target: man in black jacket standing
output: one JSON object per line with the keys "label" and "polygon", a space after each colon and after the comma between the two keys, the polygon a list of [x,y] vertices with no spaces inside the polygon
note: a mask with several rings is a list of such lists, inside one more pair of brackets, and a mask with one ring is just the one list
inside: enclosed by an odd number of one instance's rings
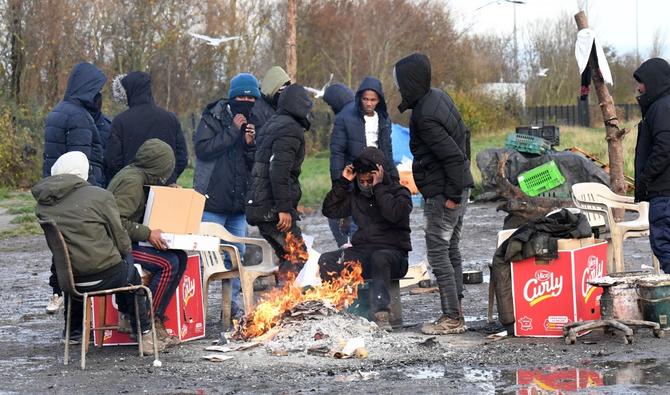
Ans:
{"label": "man in black jacket standing", "polygon": [[649,217],[650,233],[650,244],[655,255],[659,260],[661,267],[665,273],[670,273],[670,157],[668,153],[670,149],[670,66],[667,61],[661,58],[653,58],[644,62],[634,73],[640,95],[637,98],[643,118],[638,126],[638,134],[635,152],[635,195],[636,201],[650,201]]}
{"label": "man in black jacket standing", "polygon": [[[248,224],[258,226],[260,233],[271,245],[280,261],[280,276],[292,272],[297,273],[308,257],[300,229],[297,224],[299,217],[297,208],[302,194],[299,179],[302,164],[305,154],[305,143],[304,132],[311,127],[307,117],[313,106],[303,86],[293,84],[287,87],[279,97],[277,113],[265,124],[263,133],[259,138],[246,203],[246,215]],[[287,234],[292,234],[296,244],[287,247]]]}
{"label": "man in black jacket standing", "polygon": [[465,211],[473,181],[470,171],[470,135],[451,97],[444,92],[431,87],[431,70],[429,57],[416,53],[399,60],[394,67],[394,78],[403,99],[398,109],[402,112],[412,108],[410,123],[410,148],[414,157],[413,164],[413,176],[417,186],[426,201],[424,211],[426,224],[425,233],[428,261],[436,277],[440,294],[442,315],[436,322],[423,325],[422,332],[428,334],[444,334],[463,333],[466,329],[461,307],[462,291],[462,261],[459,245]]}
{"label": "man in black jacket standing", "polygon": [[123,168],[132,163],[139,148],[146,141],[153,138],[158,138],[172,147],[176,160],[176,165],[173,173],[168,180],[168,185],[174,184],[188,163],[188,154],[184,136],[180,123],[175,114],[165,110],[155,104],[151,90],[151,79],[148,73],[134,71],[121,78],[117,77],[113,83],[113,92],[116,99],[127,102],[129,108],[115,117],[112,122],[112,128],[105,152],[105,169],[108,181]]}
{"label": "man in black jacket standing", "polygon": [[326,280],[330,279],[332,273],[339,273],[343,268],[345,262],[358,261],[363,265],[363,277],[370,280],[370,312],[374,321],[383,329],[390,330],[389,315],[390,296],[389,291],[391,278],[402,278],[408,271],[408,253],[411,249],[409,218],[412,208],[410,191],[391,178],[385,168],[387,161],[384,154],[378,148],[366,147],[352,163],[345,167],[340,177],[335,183],[323,202],[323,214],[329,218],[353,217],[358,227],[351,240],[352,247],[322,254],[319,260],[321,277]]}

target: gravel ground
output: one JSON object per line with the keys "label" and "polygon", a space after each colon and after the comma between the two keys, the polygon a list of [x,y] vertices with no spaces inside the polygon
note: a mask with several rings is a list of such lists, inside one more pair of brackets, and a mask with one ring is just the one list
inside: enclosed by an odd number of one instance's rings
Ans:
{"label": "gravel ground", "polygon": [[[251,394],[320,392],[343,393],[526,393],[525,376],[544,373],[545,390],[558,383],[574,391],[578,385],[605,385],[588,391],[602,393],[666,393],[670,378],[670,346],[667,339],[655,339],[646,331],[639,331],[633,345],[624,345],[620,338],[596,332],[579,339],[577,346],[566,346],[561,339],[541,338],[517,338],[492,341],[486,338],[493,328],[485,320],[488,284],[467,285],[464,307],[469,330],[465,335],[434,337],[421,335],[416,325],[437,317],[439,312],[438,294],[411,295],[407,289],[401,291],[405,327],[390,334],[381,333],[352,317],[339,317],[337,325],[328,327],[332,332],[357,321],[369,337],[367,359],[337,359],[305,353],[305,339],[297,339],[295,348],[277,352],[268,344],[248,350],[229,353],[234,359],[218,363],[204,361],[201,356],[212,353],[204,350],[218,336],[220,327],[216,317],[220,304],[216,286],[211,290],[207,338],[186,343],[161,355],[162,368],[151,367],[151,358],[140,359],[131,347],[92,348],[87,360],[87,371],[78,369],[78,350],[72,350],[71,365],[62,365],[62,347],[59,343],[62,317],[45,315],[44,308],[50,291],[47,284],[51,256],[42,236],[0,240],[0,288],[3,302],[0,306],[0,393],[247,393]],[[462,245],[465,269],[485,270],[494,251],[496,231],[502,226],[503,213],[497,213],[492,204],[471,204],[466,217]],[[315,235],[315,248],[322,253],[335,248],[325,218],[311,213],[301,223],[305,234]],[[626,261],[631,270],[650,262],[648,241],[643,239],[626,240]],[[421,262],[425,253],[421,210],[416,208],[412,216],[414,249],[410,256],[410,263]],[[551,382],[550,375],[562,378]]]}

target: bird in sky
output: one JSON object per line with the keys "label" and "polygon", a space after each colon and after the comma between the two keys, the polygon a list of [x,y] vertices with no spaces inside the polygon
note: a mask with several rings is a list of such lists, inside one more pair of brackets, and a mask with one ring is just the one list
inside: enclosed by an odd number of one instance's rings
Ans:
{"label": "bird in sky", "polygon": [[330,84],[332,81],[333,77],[333,73],[331,73],[328,82],[320,89],[322,90],[317,90],[317,89],[305,86],[304,89],[313,94],[315,98],[320,98],[324,96],[325,90]]}
{"label": "bird in sky", "polygon": [[241,38],[240,36],[223,36],[217,38],[199,34],[190,32],[187,33],[195,38],[197,38],[206,41],[207,44],[213,46],[218,46],[225,42],[231,41],[233,40],[237,40]]}

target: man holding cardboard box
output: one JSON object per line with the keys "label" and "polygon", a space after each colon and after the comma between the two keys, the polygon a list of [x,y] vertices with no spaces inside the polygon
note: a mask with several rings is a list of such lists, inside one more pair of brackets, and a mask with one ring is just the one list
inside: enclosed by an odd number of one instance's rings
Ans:
{"label": "man holding cardboard box", "polygon": [[[112,192],[118,205],[122,223],[133,243],[132,252],[135,262],[139,263],[143,269],[153,274],[149,287],[154,295],[154,306],[156,321],[156,328],[159,336],[168,346],[179,343],[179,339],[168,334],[163,323],[165,319],[165,310],[176,290],[186,267],[187,259],[186,252],[179,250],[167,250],[167,246],[161,237],[162,231],[158,229],[151,229],[142,223],[148,196],[146,185],[164,185],[173,172],[175,164],[175,157],[171,147],[166,143],[158,139],[149,139],[141,145],[133,162],[121,170],[109,183],[108,190]],[[138,246],[137,242],[148,241],[153,247]]]}

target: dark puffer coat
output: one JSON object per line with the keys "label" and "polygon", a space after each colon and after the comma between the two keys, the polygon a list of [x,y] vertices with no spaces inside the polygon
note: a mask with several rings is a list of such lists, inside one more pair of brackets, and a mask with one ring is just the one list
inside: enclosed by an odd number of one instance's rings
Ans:
{"label": "dark puffer coat", "polygon": [[473,180],[470,170],[470,132],[465,125],[452,99],[447,93],[430,87],[431,81],[431,69],[429,59],[423,54],[413,54],[400,60],[395,66],[394,71],[402,98],[399,110],[403,112],[408,109],[413,109],[410,121],[410,149],[414,157],[413,164],[413,177],[417,186],[424,198],[430,198],[441,194],[453,201],[459,203],[464,189],[473,186]]}
{"label": "dark puffer coat", "polygon": [[185,140],[180,123],[175,114],[165,110],[155,104],[151,90],[151,80],[149,74],[142,72],[131,72],[120,81],[126,92],[129,108],[115,117],[112,123],[112,132],[105,151],[105,159],[107,176],[109,180],[125,166],[132,163],[140,146],[149,139],[156,138],[166,142],[173,150],[176,160],[176,165],[173,173],[168,180],[168,184],[174,184],[187,165],[188,161],[188,154]]}
{"label": "dark puffer coat", "polygon": [[301,191],[299,177],[305,154],[305,145],[304,132],[309,129],[310,125],[307,117],[312,107],[312,103],[303,87],[299,85],[290,85],[280,96],[276,115],[266,123],[263,135],[257,142],[257,150],[249,187],[246,209],[247,223],[254,225],[265,222],[277,222],[279,212],[286,212],[291,213],[294,219],[298,218],[297,207],[301,197]]}
{"label": "dark puffer coat", "polygon": [[645,84],[646,92],[637,98],[644,116],[638,127],[638,134],[635,152],[635,181],[636,185],[635,196],[637,201],[646,201],[654,197],[670,197],[670,144],[670,65],[662,58],[653,58],[643,63],[634,73],[635,79]]}
{"label": "dark puffer coat", "polygon": [[366,77],[361,83],[355,96],[355,100],[344,106],[335,119],[330,146],[331,155],[330,164],[331,180],[335,181],[339,179],[345,166],[358,156],[367,145],[366,140],[364,114],[360,104],[363,92],[367,90],[373,90],[379,95],[380,101],[376,108],[379,121],[377,146],[384,154],[387,160],[386,167],[392,178],[398,180],[399,176],[393,162],[391,135],[391,122],[388,116],[387,108],[380,81],[372,77]]}
{"label": "dark puffer coat", "polygon": [[324,93],[323,100],[330,106],[333,111],[335,115],[339,114],[344,107],[349,103],[353,102],[355,96],[352,90],[345,85],[341,83],[337,83],[327,87]]}
{"label": "dark puffer coat", "polygon": [[96,111],[96,98],[106,81],[106,75],[91,63],[79,63],[73,69],[69,77],[67,88],[63,100],[56,105],[46,118],[44,154],[44,159],[42,175],[46,177],[51,175],[51,168],[59,157],[63,154],[70,151],[81,151],[87,156],[90,165],[88,182],[96,186],[103,186],[105,182],[103,170],[103,150],[99,133],[94,120],[90,113]]}
{"label": "dark puffer coat", "polygon": [[[352,216],[358,228],[351,240],[353,247],[377,247],[381,249],[399,249],[405,251],[411,251],[410,227],[409,220],[412,207],[411,196],[409,190],[390,177],[389,173],[385,171],[383,181],[372,188],[373,193],[371,197],[364,196],[354,179],[353,183],[342,177],[337,181],[324,200],[322,211],[325,217],[337,219]],[[376,164],[381,164],[386,170],[385,157],[381,151],[372,147],[365,147],[356,161],[365,161]]]}

